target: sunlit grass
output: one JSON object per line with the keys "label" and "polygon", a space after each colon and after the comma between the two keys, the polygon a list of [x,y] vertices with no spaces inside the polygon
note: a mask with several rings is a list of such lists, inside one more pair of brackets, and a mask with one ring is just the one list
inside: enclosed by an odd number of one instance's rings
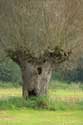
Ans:
{"label": "sunlit grass", "polygon": [[20,97],[22,94],[21,86],[20,88],[16,88],[12,87],[14,88],[7,88],[3,89],[5,88],[0,88],[0,98],[7,98],[11,96],[15,96]]}
{"label": "sunlit grass", "polygon": [[[48,97],[46,99],[46,97],[44,98],[40,97],[28,99],[28,101],[22,99],[22,90],[21,86],[17,88],[13,87],[5,88],[7,87],[0,87],[0,109],[8,109],[25,108],[31,108],[35,109],[36,107],[36,109],[40,108],[45,109],[57,111],[55,110],[83,110],[83,89],[82,91],[79,87],[78,90],[76,86],[74,84],[74,88],[72,88],[70,84],[70,88],[68,84],[69,90],[68,88],[64,89],[63,88],[61,89],[60,87],[55,89],[49,89],[48,93]],[[70,89],[71,87],[72,89]]]}
{"label": "sunlit grass", "polygon": [[0,113],[0,125],[83,125],[83,113],[82,111],[78,111],[72,112],[73,111],[60,112],[62,111],[55,112],[51,111],[50,113],[50,111],[34,110],[26,109],[28,110],[23,109],[25,110],[21,110],[5,111],[6,112],[2,111]]}
{"label": "sunlit grass", "polygon": [[[78,88],[77,87],[77,86],[72,87],[68,85],[61,85],[64,87],[60,87],[60,84],[58,88],[57,86],[55,90],[54,88],[49,89],[48,96],[48,100],[44,100],[47,98],[34,98],[27,100],[29,101],[24,101],[22,98],[22,88],[20,87],[16,88],[11,86],[12,87],[0,87],[0,125],[83,125],[83,101],[82,103],[83,97],[83,93],[82,89]],[[42,106],[41,104],[46,104],[47,107],[43,108],[40,108],[40,104]],[[49,100],[49,101],[47,104],[46,102]],[[44,108],[44,110],[42,109]]]}

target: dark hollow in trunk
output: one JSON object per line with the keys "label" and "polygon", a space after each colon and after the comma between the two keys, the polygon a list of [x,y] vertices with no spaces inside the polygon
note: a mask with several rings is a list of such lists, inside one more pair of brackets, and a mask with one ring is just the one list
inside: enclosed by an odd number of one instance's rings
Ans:
{"label": "dark hollow in trunk", "polygon": [[37,96],[36,90],[34,89],[30,91],[28,91],[28,96]]}
{"label": "dark hollow in trunk", "polygon": [[37,65],[33,65],[29,63],[25,62],[27,63],[23,63],[23,65],[21,69],[22,71],[23,85],[23,96],[26,100],[29,96],[42,96],[47,94],[48,88],[48,84],[50,80],[52,73],[51,65],[47,63],[43,63],[45,64],[39,66]]}
{"label": "dark hollow in trunk", "polygon": [[39,67],[37,68],[38,72],[39,76],[42,72],[42,68],[40,67]]}

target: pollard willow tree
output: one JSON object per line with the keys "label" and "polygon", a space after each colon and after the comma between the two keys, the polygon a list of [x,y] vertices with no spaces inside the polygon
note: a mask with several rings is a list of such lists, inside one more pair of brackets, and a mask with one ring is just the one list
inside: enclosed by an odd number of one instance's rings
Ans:
{"label": "pollard willow tree", "polygon": [[69,56],[73,54],[73,57],[76,58],[76,56],[80,53],[82,49],[83,39],[83,0],[0,0],[0,54],[4,52],[4,55],[9,57],[19,65],[21,69],[22,73],[23,83],[24,81],[23,88],[23,95],[25,99],[29,96],[35,96],[46,95],[47,93],[48,87],[48,83],[51,77],[53,70],[56,70],[56,67],[61,63],[69,58]]}

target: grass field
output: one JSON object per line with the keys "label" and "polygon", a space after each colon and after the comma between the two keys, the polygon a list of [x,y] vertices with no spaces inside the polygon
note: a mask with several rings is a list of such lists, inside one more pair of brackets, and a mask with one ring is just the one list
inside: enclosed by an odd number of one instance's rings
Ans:
{"label": "grass field", "polygon": [[43,110],[45,111],[39,110],[41,111],[35,110],[26,109],[28,110],[23,109],[25,110],[20,110],[4,111],[0,111],[0,125],[83,125],[83,112],[81,111],[73,111],[75,112],[69,111],[65,111],[63,112],[59,111],[55,112],[51,111],[47,111]]}
{"label": "grass field", "polygon": [[[66,87],[55,87],[58,89],[50,89],[49,92],[49,98],[51,102],[50,105],[51,103],[52,108],[54,108],[54,105],[56,110],[51,110],[51,108],[47,109],[40,109],[36,108],[36,109],[28,107],[28,105],[24,106],[21,104],[23,100],[22,101],[21,94],[21,87],[17,88],[13,87],[8,88],[4,87],[0,87],[0,125],[83,125],[83,90],[78,87],[77,85],[72,88],[70,85]],[[31,101],[29,105],[30,105],[34,102],[32,101]],[[52,106],[52,102],[53,100],[53,104]],[[22,103],[25,104],[25,103],[26,102]],[[19,107],[21,108],[18,108]]]}

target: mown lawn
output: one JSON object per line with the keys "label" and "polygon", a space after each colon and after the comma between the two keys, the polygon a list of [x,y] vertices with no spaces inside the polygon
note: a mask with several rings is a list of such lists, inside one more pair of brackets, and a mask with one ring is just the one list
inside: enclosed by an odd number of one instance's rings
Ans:
{"label": "mown lawn", "polygon": [[[63,89],[65,88],[51,89],[49,90],[49,94],[48,94],[51,100],[52,99],[54,102],[53,101],[53,106],[52,109],[54,107],[54,103],[55,103],[56,110],[42,109],[34,109],[27,107],[28,108],[24,107],[23,108],[20,104],[20,101],[22,103],[21,95],[22,95],[21,91],[21,87],[17,88],[13,87],[7,88],[0,87],[0,106],[3,106],[1,107],[0,108],[0,125],[83,125],[83,96],[83,90],[75,88],[73,89]],[[19,104],[20,106],[20,108],[16,108],[16,106],[19,106]],[[67,108],[67,103],[70,106],[68,107]],[[15,104],[14,100],[17,101]],[[30,104],[34,102],[32,101],[31,101]],[[75,105],[77,107],[74,109]],[[66,104],[62,103],[65,102],[66,102]],[[82,102],[82,103],[78,104],[80,102]],[[9,107],[13,106],[12,107],[12,108]],[[2,103],[3,101],[3,105]],[[68,109],[69,108],[71,109]]]}
{"label": "mown lawn", "polygon": [[83,112],[81,111],[63,111],[65,112],[61,111],[55,111],[57,112],[41,110],[39,112],[39,110],[23,109],[25,110],[20,110],[4,111],[0,111],[0,125],[83,125]]}

